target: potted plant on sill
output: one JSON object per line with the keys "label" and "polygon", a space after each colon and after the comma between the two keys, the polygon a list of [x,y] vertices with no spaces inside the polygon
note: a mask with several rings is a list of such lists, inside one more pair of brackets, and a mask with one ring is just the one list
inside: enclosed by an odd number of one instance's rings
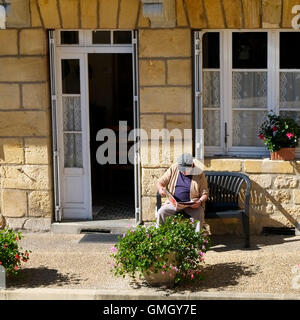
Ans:
{"label": "potted plant on sill", "polygon": [[142,276],[151,286],[166,286],[170,287],[184,280],[189,280],[193,281],[202,277],[200,270],[204,260],[204,255],[210,247],[210,240],[205,229],[196,233],[196,222],[192,219],[185,219],[180,215],[175,217],[168,217],[164,225],[161,225],[157,228],[154,226],[147,227],[143,226],[139,226],[134,230],[130,230],[120,238],[115,246],[111,249],[112,253],[111,256],[114,260],[111,271],[117,276],[123,276],[128,275],[135,280],[137,274],[141,280]]}
{"label": "potted plant on sill", "polygon": [[295,157],[295,149],[298,144],[298,140],[300,135],[300,127],[293,119],[276,115],[273,111],[268,113],[267,117],[262,124],[260,128],[258,136],[262,139],[270,152],[271,160],[293,160]]}

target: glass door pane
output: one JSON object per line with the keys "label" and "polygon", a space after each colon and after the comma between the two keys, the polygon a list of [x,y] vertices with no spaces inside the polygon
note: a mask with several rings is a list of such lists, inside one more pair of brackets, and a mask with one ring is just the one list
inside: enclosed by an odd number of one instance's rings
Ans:
{"label": "glass door pane", "polygon": [[221,145],[220,134],[221,136],[220,127],[221,123],[220,114],[220,34],[217,32],[208,32],[203,35],[202,45],[203,49],[203,89],[202,87],[203,96],[202,100],[203,106],[203,118],[204,140],[204,146],[216,146],[220,147]]}
{"label": "glass door pane", "polygon": [[300,32],[280,32],[280,73],[279,71],[280,94],[279,109],[280,115],[289,117],[294,119],[300,126],[300,61],[299,57],[300,43]]}
{"label": "glass door pane", "polygon": [[267,47],[268,37],[266,32],[233,32],[232,35],[232,146],[253,146],[264,147],[263,143],[257,136],[259,127],[268,108],[267,102],[268,86],[268,78]]}
{"label": "glass door pane", "polygon": [[64,168],[83,168],[82,149],[82,136],[81,113],[81,103],[80,80],[80,59],[61,59],[62,75],[62,98],[63,118],[64,162]]}

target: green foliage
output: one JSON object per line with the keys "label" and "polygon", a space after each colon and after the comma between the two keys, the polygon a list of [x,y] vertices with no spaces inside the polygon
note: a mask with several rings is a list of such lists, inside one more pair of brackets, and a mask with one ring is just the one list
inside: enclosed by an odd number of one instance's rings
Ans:
{"label": "green foliage", "polygon": [[287,147],[293,148],[298,145],[298,141],[300,134],[300,128],[296,122],[292,119],[279,116],[275,114],[271,111],[269,112],[265,121],[263,122],[259,131],[259,138],[263,140],[269,151],[273,152],[281,149],[282,148],[289,148]]}
{"label": "green foliage", "polygon": [[[175,284],[184,279],[191,279],[202,278],[199,270],[204,260],[204,255],[210,247],[210,240],[206,231],[202,228],[201,232],[196,232],[196,222],[192,219],[185,219],[180,215],[176,217],[168,217],[164,225],[160,225],[158,228],[151,226],[147,228],[144,226],[139,226],[134,230],[130,230],[119,239],[118,243],[110,250],[114,253],[110,254],[115,263],[112,267],[112,272],[117,276],[125,277],[126,273],[134,279],[137,273],[139,277],[153,267],[155,271],[164,273],[171,269],[176,271]],[[168,254],[175,254],[176,259],[176,263],[169,261]]]}
{"label": "green foliage", "polygon": [[0,265],[4,266],[6,270],[7,275],[17,275],[18,271],[21,266],[21,261],[26,262],[29,260],[29,256],[30,250],[26,250],[23,252],[21,247],[19,247],[18,241],[22,239],[23,237],[21,232],[16,232],[7,227],[3,230],[0,230]]}

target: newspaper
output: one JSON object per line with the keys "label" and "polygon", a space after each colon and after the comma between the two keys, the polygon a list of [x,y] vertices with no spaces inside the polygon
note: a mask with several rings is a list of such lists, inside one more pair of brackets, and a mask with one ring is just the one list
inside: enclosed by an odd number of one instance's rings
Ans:
{"label": "newspaper", "polygon": [[192,201],[182,202],[178,202],[174,197],[169,191],[166,187],[164,190],[167,196],[171,203],[175,206],[176,210],[181,210],[191,206],[195,204],[197,202]]}

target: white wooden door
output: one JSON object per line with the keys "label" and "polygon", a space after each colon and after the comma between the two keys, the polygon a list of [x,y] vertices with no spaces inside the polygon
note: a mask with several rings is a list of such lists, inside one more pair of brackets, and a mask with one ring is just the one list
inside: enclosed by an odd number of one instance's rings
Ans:
{"label": "white wooden door", "polygon": [[64,53],[57,55],[57,86],[58,122],[58,139],[60,159],[61,203],[63,220],[71,219],[82,220],[87,220],[92,219],[91,198],[89,141],[88,101],[87,78],[87,55],[79,53],[72,54]]}

